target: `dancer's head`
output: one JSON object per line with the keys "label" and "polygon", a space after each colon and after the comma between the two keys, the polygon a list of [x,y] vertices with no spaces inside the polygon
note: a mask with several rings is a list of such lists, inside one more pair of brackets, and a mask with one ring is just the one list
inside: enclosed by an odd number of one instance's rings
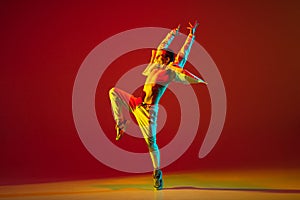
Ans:
{"label": "dancer's head", "polygon": [[169,64],[169,63],[174,61],[174,56],[175,58],[174,52],[170,49],[160,49],[158,50],[157,50],[155,59],[156,61],[157,62],[161,64]]}

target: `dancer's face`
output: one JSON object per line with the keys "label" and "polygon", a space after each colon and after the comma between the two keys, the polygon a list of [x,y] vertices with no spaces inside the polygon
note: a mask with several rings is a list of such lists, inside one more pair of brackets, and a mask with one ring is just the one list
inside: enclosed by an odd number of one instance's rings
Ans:
{"label": "dancer's face", "polygon": [[171,59],[167,56],[165,51],[160,50],[159,52],[158,50],[155,58],[155,61],[160,64],[168,64],[168,63],[170,60]]}

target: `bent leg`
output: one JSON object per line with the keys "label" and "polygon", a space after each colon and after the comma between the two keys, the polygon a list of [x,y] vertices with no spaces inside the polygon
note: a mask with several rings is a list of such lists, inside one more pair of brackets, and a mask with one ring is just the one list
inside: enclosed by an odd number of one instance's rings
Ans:
{"label": "bent leg", "polygon": [[123,107],[131,111],[136,107],[136,98],[132,95],[120,89],[116,88],[112,88],[109,92],[110,102],[111,100],[111,106],[113,114],[115,120],[117,125],[120,125],[125,120],[123,114]]}

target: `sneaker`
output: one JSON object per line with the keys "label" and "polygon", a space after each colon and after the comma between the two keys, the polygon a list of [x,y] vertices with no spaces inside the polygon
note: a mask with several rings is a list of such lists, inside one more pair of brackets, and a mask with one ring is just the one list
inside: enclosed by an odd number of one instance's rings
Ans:
{"label": "sneaker", "polygon": [[120,140],[124,133],[126,129],[128,122],[128,120],[124,120],[123,122],[118,125],[117,123],[115,127],[117,133],[116,138],[117,141]]}
{"label": "sneaker", "polygon": [[157,190],[162,190],[163,186],[162,171],[159,169],[155,170],[154,170],[153,174],[154,188]]}

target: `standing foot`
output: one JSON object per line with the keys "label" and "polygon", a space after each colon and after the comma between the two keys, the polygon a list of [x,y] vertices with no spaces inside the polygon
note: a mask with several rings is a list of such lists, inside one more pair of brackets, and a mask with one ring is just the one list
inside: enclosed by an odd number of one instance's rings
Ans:
{"label": "standing foot", "polygon": [[153,174],[154,188],[157,190],[162,190],[163,186],[162,171],[159,169],[155,170],[154,170]]}

